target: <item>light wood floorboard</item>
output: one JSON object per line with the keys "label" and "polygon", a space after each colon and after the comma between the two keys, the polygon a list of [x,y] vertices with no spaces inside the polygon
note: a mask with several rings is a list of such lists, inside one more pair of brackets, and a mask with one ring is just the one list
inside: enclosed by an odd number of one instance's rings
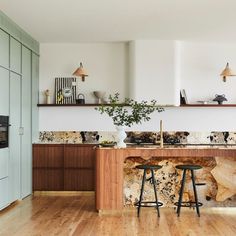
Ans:
{"label": "light wood floorboard", "polygon": [[201,208],[201,218],[197,217],[196,212],[191,209],[183,209],[179,218],[177,217],[173,208],[161,208],[161,217],[158,218],[155,209],[141,209],[140,218],[137,218],[135,210],[127,210],[121,214],[105,215],[99,215],[95,210],[94,196],[31,196],[0,212],[0,235],[7,236],[49,236],[53,235],[66,236],[104,236],[109,235],[120,236],[151,235],[170,236],[209,236],[213,235],[232,236],[236,235],[236,208]]}

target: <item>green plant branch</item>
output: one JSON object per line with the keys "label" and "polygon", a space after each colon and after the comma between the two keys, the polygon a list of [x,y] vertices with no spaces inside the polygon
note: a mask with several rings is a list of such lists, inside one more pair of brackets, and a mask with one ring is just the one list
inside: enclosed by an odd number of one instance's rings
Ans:
{"label": "green plant branch", "polygon": [[144,121],[145,122],[150,120],[151,119],[150,115],[155,111],[161,112],[165,111],[163,107],[158,107],[157,105],[157,101],[153,100],[149,103],[145,101],[138,102],[132,99],[128,98],[125,99],[125,104],[120,103],[119,100],[119,93],[115,93],[115,95],[109,95],[108,99],[109,105],[104,104],[100,106],[95,108],[95,110],[99,111],[101,115],[102,114],[106,113],[108,116],[112,118],[114,125],[121,126],[126,126],[130,127],[134,124],[140,124]]}

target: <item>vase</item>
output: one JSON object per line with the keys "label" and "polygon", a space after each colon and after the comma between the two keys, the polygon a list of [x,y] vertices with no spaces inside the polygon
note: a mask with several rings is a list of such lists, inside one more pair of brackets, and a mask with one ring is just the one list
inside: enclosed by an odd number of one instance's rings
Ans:
{"label": "vase", "polygon": [[117,134],[117,147],[120,148],[124,148],[126,147],[126,143],[124,141],[127,136],[125,131],[125,127],[123,126],[116,126]]}

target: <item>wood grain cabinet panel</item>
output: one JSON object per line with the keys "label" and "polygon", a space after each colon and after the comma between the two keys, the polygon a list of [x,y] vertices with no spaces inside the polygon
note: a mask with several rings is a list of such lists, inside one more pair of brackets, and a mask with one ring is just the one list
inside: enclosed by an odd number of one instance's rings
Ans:
{"label": "wood grain cabinet panel", "polygon": [[92,169],[65,169],[64,176],[64,190],[70,191],[74,190],[74,191],[78,190],[79,191],[93,191],[94,189],[94,170]]}
{"label": "wood grain cabinet panel", "polygon": [[65,145],[65,150],[64,155],[65,153],[64,164],[64,189],[67,190],[72,190],[89,191],[94,190],[95,182],[94,176],[95,160],[95,150],[93,146],[94,145]]}
{"label": "wood grain cabinet panel", "polygon": [[72,191],[93,191],[95,188],[95,152],[94,145],[60,144],[33,144],[33,190],[57,191],[61,190]]}
{"label": "wood grain cabinet panel", "polygon": [[63,168],[63,160],[64,150],[63,145],[34,145],[33,152],[33,157],[34,155],[33,162],[33,166],[36,167],[41,167],[50,168],[48,167],[55,168]]}
{"label": "wood grain cabinet panel", "polygon": [[63,145],[53,145],[49,144],[51,145],[33,145],[33,190],[43,190],[48,191],[46,190],[56,191],[63,190],[64,186],[64,166],[63,168],[64,156],[63,158],[64,150]]}
{"label": "wood grain cabinet panel", "polygon": [[92,145],[89,146],[85,145],[86,146],[70,145],[66,145],[65,148],[65,152],[64,167],[67,168],[69,167],[74,168],[94,168],[95,164],[95,151]]}
{"label": "wood grain cabinet panel", "polygon": [[33,180],[34,187],[34,191],[36,190],[41,191],[39,190],[50,191],[56,191],[63,190],[63,171],[59,169],[34,169]]}

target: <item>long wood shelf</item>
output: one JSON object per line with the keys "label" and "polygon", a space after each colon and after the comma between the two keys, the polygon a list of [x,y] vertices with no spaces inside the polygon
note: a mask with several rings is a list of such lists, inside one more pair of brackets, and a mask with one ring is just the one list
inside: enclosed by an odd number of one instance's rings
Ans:
{"label": "long wood shelf", "polygon": [[[101,104],[91,103],[88,103],[84,104],[37,104],[38,107],[78,107],[89,107],[105,105],[109,106],[109,104]],[[177,106],[171,105],[160,105],[160,107],[219,107],[217,108],[226,107],[236,107],[236,104],[224,104],[220,105],[216,104],[186,104],[184,105]],[[123,106],[126,104],[121,104],[119,105]]]}
{"label": "long wood shelf", "polygon": [[[103,106],[101,105],[111,106],[111,104],[105,104],[91,103],[87,103],[85,104],[37,104],[38,107],[64,107],[77,106],[81,107],[92,106]],[[175,107],[172,105],[159,105],[157,106],[164,107]],[[128,104],[121,103],[119,104],[116,105],[123,106],[129,106]]]}
{"label": "long wood shelf", "polygon": [[[70,106],[74,107],[77,106],[81,107],[94,106],[100,106],[104,105],[109,106],[112,104],[105,104],[91,103],[87,103],[85,104],[37,104],[38,107],[72,107]],[[119,104],[119,106],[129,106],[125,104],[120,103],[122,104]]]}
{"label": "long wood shelf", "polygon": [[236,104],[220,104],[222,105],[216,104],[183,104],[185,105],[180,105],[180,107],[221,107],[219,108],[224,107],[236,107]]}

